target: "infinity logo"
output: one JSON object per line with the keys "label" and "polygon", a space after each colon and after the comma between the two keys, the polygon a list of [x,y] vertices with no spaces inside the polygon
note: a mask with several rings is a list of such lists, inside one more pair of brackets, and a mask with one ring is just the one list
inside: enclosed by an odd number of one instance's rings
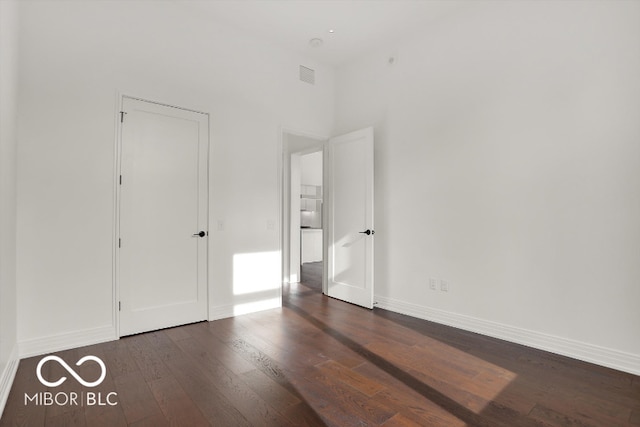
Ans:
{"label": "infinity logo", "polygon": [[52,360],[56,361],[63,367],[81,384],[86,387],[94,387],[102,383],[106,375],[106,367],[103,361],[97,357],[91,355],[81,358],[76,364],[78,367],[88,360],[91,360],[97,363],[101,368],[101,374],[97,381],[91,382],[84,381],[64,360],[57,356],[51,355],[45,357],[38,363],[36,372],[39,380],[43,385],[50,387],[56,387],[66,381],[67,377],[63,376],[58,380],[54,382],[49,382],[42,377],[41,371],[42,367],[47,361]]}

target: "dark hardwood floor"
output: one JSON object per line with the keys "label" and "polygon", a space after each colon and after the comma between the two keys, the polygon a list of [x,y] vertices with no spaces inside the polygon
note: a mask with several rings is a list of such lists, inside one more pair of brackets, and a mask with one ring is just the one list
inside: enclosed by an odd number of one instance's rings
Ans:
{"label": "dark hardwood floor", "polygon": [[[371,311],[322,296],[317,283],[320,270],[316,264],[302,273],[308,283],[284,287],[284,308],[211,322],[205,322],[129,337],[117,341],[55,353],[73,367],[82,356],[95,355],[104,361],[108,371],[104,382],[95,388],[84,388],[56,362],[45,363],[42,376],[52,381],[66,375],[69,379],[59,387],[47,389],[36,378],[36,367],[42,356],[22,360],[0,425],[49,426],[163,426],[167,425],[272,426],[334,425],[338,426],[640,426],[640,377],[378,309]],[[61,401],[75,392],[82,393],[83,405],[37,405],[32,401],[25,403],[25,396],[48,391]],[[87,362],[77,369],[84,380],[93,381],[99,376],[98,364]],[[103,405],[88,405],[87,392],[100,393]]]}
{"label": "dark hardwood floor", "polygon": [[323,266],[323,262],[311,262],[302,264],[301,271],[301,282],[307,287],[322,293],[322,282]]}

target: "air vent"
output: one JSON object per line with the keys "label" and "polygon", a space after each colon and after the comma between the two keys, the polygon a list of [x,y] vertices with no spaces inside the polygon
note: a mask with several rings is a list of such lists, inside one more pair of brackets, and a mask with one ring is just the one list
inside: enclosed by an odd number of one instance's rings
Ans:
{"label": "air vent", "polygon": [[315,70],[309,68],[304,66],[300,65],[300,80],[307,83],[311,84],[315,84]]}

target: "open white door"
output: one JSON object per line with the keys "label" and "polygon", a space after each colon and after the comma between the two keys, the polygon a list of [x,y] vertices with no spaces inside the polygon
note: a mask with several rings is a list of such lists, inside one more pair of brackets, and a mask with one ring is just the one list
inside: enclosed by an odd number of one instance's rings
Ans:
{"label": "open white door", "polygon": [[129,98],[123,98],[119,202],[119,246],[120,332],[121,336],[179,325],[207,319],[207,218],[208,194],[208,115],[186,110]]}
{"label": "open white door", "polygon": [[330,139],[328,144],[329,156],[327,175],[329,189],[327,230],[328,234],[328,262],[327,295],[368,308],[373,308],[374,217],[373,213],[374,181],[373,128],[368,128]]}

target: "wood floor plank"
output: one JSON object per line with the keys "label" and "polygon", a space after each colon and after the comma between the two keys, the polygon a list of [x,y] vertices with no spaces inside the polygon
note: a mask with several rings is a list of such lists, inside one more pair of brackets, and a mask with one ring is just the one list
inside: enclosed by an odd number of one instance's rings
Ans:
{"label": "wood floor plank", "polygon": [[142,419],[138,421],[129,424],[130,427],[166,427],[170,426],[169,421],[161,414]]}
{"label": "wood floor plank", "polygon": [[230,426],[251,426],[249,422],[239,409],[228,397],[225,392],[220,390],[210,379],[202,375],[197,371],[192,370],[182,367],[175,367],[176,376],[182,386],[193,402],[204,415],[208,422],[213,425]]}
{"label": "wood floor plank", "polygon": [[292,364],[313,365],[329,360],[336,360],[345,366],[352,367],[362,363],[362,358],[351,349],[336,342],[335,338],[325,333],[316,327],[305,322],[301,322],[297,319],[284,319],[282,327],[288,332],[284,335],[275,335],[269,331],[270,324],[266,322],[254,324],[255,330],[263,332],[259,335],[274,344],[287,359],[287,365]]}
{"label": "wood floor plank", "polygon": [[286,412],[290,407],[295,406],[301,403],[300,399],[258,369],[254,369],[241,375],[252,390],[260,396],[268,403],[282,413]]}
{"label": "wood floor plank", "polygon": [[88,426],[85,418],[83,408],[77,408],[75,409],[69,410],[62,412],[55,412],[51,414],[53,415],[47,417],[46,424],[47,427],[83,427]]}
{"label": "wood floor plank", "polygon": [[394,376],[369,363],[366,363],[356,368],[356,371],[370,378],[375,379],[386,386],[386,390],[381,391],[374,396],[374,399],[381,402],[386,406],[395,409],[398,413],[402,413],[407,417],[423,425],[436,426],[463,426],[466,424],[450,412],[430,400],[409,384],[403,380],[402,376]]}
{"label": "wood floor plank", "polygon": [[189,331],[192,329],[189,327],[195,324],[191,324],[189,325],[184,325],[184,327],[179,327],[166,329],[163,331],[171,340],[175,342],[184,339],[191,338],[191,334]]}
{"label": "wood floor plank", "polygon": [[238,317],[233,317],[231,318],[221,319],[217,321],[207,323],[207,327],[208,331],[215,336],[222,342],[227,343],[231,342],[241,335],[243,328],[240,326]]}
{"label": "wood floor plank", "polygon": [[318,409],[310,409],[309,403],[305,402],[301,402],[283,410],[282,412],[284,416],[291,421],[297,426],[304,427],[317,427],[330,425],[327,419],[322,416]]}
{"label": "wood floor plank", "polygon": [[138,371],[139,368],[131,354],[127,345],[116,345],[111,350],[106,352],[104,362],[108,367],[109,372],[113,378],[133,372]]}
{"label": "wood floor plank", "polygon": [[209,352],[220,363],[232,372],[239,375],[256,370],[255,366],[239,356],[228,344],[221,341],[215,336],[209,333],[209,329],[204,324],[200,323],[195,325],[190,325],[190,332],[193,338],[197,339],[203,347],[203,351]]}
{"label": "wood floor plank", "polygon": [[356,426],[369,424],[358,414],[363,410],[351,411],[351,403],[337,399],[335,394],[321,383],[305,378],[297,378],[295,381],[296,386],[300,389],[302,394],[306,396],[312,396],[315,403],[314,407],[327,425],[334,426]]}
{"label": "wood floor plank", "polygon": [[414,385],[422,394],[431,399],[435,399],[448,407],[458,407],[463,413],[469,411],[478,411],[485,407],[488,400],[471,392],[466,388],[471,380],[453,371],[446,371],[430,365],[428,360],[422,361],[413,353],[411,348],[398,352],[391,352],[387,346],[374,343],[367,348],[379,359],[386,362],[388,367],[396,376],[404,378],[405,382]]}
{"label": "wood floor plank", "polygon": [[208,376],[216,386],[225,390],[227,396],[242,413],[245,418],[254,425],[294,426],[291,422],[280,415],[272,406],[267,403],[246,384],[243,379],[227,369],[223,366],[213,357],[205,351],[203,351],[198,341],[190,338],[181,340],[176,343],[184,352],[192,357],[195,363],[203,367],[203,374]]}
{"label": "wood floor plank", "polygon": [[304,351],[303,346],[311,340],[318,346],[322,346],[321,340],[325,338],[316,331],[311,330],[307,327],[300,329],[300,325],[295,323],[290,325],[283,322],[281,324],[282,328],[274,327],[279,324],[255,321],[251,316],[246,316],[242,321],[247,331],[242,335],[249,341],[266,354],[273,358],[280,360],[285,361],[287,366],[291,364],[299,364],[312,365],[327,360],[324,356],[315,352]]}
{"label": "wood floor plank", "polygon": [[155,352],[148,351],[148,342],[143,335],[137,335],[135,336],[128,337],[121,339],[121,340],[128,349],[131,356],[137,367],[140,374],[145,381],[151,381],[167,377],[171,375],[169,370],[160,357],[157,356]]}
{"label": "wood floor plank", "polygon": [[375,425],[380,425],[397,413],[392,409],[380,404],[376,404],[365,395],[359,392],[353,392],[351,387],[349,387],[337,378],[326,375],[318,369],[317,371],[306,376],[306,379],[322,387],[324,393],[328,393],[334,396],[334,406],[338,406],[345,412],[357,416],[359,420]]}
{"label": "wood floor plank", "polygon": [[556,427],[579,427],[592,426],[595,425],[577,420],[566,414],[561,413],[540,405],[536,405],[529,415],[534,419],[538,420],[549,426]]}
{"label": "wood floor plank", "polygon": [[198,408],[185,392],[177,381],[169,377],[151,381],[148,385],[165,417],[172,426],[197,427],[210,425]]}
{"label": "wood floor plank", "polygon": [[388,390],[382,391],[375,395],[371,400],[394,410],[405,419],[410,420],[418,425],[440,427],[460,427],[467,426],[467,423],[463,421],[447,410],[430,401],[422,396],[416,397],[408,397],[409,393],[404,389],[405,393],[401,393],[392,388]]}
{"label": "wood floor plank", "polygon": [[386,389],[385,385],[364,376],[348,368],[333,360],[330,360],[314,366],[318,369],[318,370],[328,376],[330,376],[352,387],[367,396],[370,397],[383,390]]}
{"label": "wood floor plank", "polygon": [[[385,422],[382,426],[387,427],[424,427],[425,424],[416,422],[403,414],[399,413],[394,416]],[[429,424],[429,426],[434,426],[434,424]],[[449,425],[451,424],[446,424]]]}
{"label": "wood floor plank", "polygon": [[107,406],[93,405],[95,406],[85,407],[84,414],[87,426],[94,427],[127,427],[128,422],[121,407],[117,406]]}
{"label": "wood floor plank", "polygon": [[115,388],[118,393],[119,401],[125,417],[128,423],[134,423],[143,419],[156,416],[161,416],[162,412],[144,377],[141,372],[131,372],[131,373],[119,376],[114,380]]}
{"label": "wood floor plank", "polygon": [[152,342],[156,343],[158,347],[152,346],[151,351],[164,360],[172,375],[182,386],[193,402],[210,423],[218,425],[250,426],[249,422],[227,397],[224,390],[220,390],[215,383],[203,374],[203,368],[193,363],[166,334],[159,332],[146,337]]}

